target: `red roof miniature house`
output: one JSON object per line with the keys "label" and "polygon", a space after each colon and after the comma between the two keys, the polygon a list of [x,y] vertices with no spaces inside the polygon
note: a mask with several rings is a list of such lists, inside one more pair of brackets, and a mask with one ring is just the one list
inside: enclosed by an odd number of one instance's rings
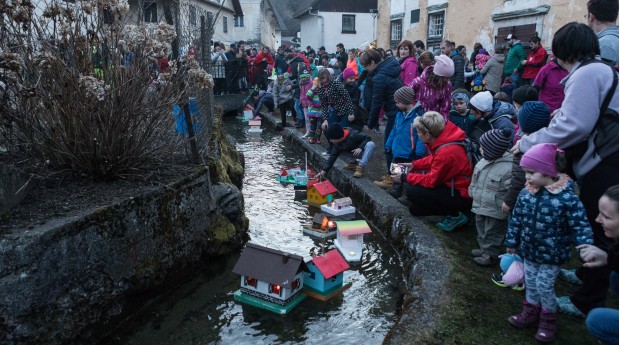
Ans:
{"label": "red roof miniature house", "polygon": [[285,314],[302,301],[307,296],[301,292],[303,285],[304,272],[309,270],[301,256],[269,248],[254,244],[248,243],[232,271],[241,275],[241,288],[234,293],[234,298],[238,301],[281,314]]}
{"label": "red roof miniature house", "polygon": [[307,200],[309,204],[318,205],[325,204],[334,200],[335,193],[337,192],[337,189],[332,185],[330,181],[325,181],[313,184],[307,188]]}
{"label": "red roof miniature house", "polygon": [[344,290],[351,286],[352,283],[344,284],[343,276],[343,272],[350,267],[347,263],[336,249],[334,249],[324,255],[315,256],[312,260],[307,263],[309,272],[306,272],[304,283],[304,292],[312,297],[323,301],[327,301]]}

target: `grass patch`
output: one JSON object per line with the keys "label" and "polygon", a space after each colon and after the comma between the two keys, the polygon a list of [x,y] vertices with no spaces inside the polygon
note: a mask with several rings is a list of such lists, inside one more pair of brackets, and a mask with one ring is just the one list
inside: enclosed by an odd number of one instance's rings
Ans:
{"label": "grass patch", "polygon": [[[429,344],[533,344],[536,327],[520,330],[513,327],[507,322],[507,318],[521,310],[521,302],[525,297],[525,291],[520,292],[495,286],[490,279],[491,274],[499,271],[499,265],[493,268],[484,268],[475,264],[470,255],[471,249],[477,248],[475,225],[462,228],[453,233],[444,233],[432,224],[429,226],[435,231],[446,247],[448,259],[453,267],[448,288],[450,295],[446,304],[442,307],[436,332],[431,337],[420,339],[420,343]],[[597,344],[596,340],[590,335],[585,326],[585,319],[560,314],[558,321],[559,328],[556,343],[582,345]],[[569,294],[575,287],[558,279],[556,283],[556,294],[560,296]],[[566,267],[577,267],[578,259],[574,258]],[[615,297],[611,304],[617,306]]]}

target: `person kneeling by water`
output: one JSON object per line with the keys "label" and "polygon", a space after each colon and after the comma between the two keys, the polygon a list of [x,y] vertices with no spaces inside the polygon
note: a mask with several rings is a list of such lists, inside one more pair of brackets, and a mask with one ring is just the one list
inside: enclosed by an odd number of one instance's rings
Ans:
{"label": "person kneeling by water", "polygon": [[361,156],[359,163],[355,160],[346,164],[343,169],[350,170],[355,170],[354,177],[359,178],[364,176],[364,168],[372,157],[374,153],[375,146],[370,137],[355,130],[347,127],[342,127],[339,123],[334,123],[329,126],[325,132],[327,139],[334,145],[332,151],[323,168],[317,175],[323,177],[329,171],[341,153],[345,152],[349,152],[355,157]]}

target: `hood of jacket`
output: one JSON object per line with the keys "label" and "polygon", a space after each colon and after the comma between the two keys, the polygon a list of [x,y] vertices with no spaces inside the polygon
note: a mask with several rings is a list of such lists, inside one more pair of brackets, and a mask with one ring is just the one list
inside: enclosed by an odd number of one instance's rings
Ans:
{"label": "hood of jacket", "polygon": [[519,40],[515,40],[515,42],[511,45],[509,46],[512,47],[513,47],[517,45],[521,45],[521,41]]}
{"label": "hood of jacket", "polygon": [[374,71],[374,75],[383,74],[390,77],[395,78],[400,76],[401,68],[400,64],[396,58],[392,56],[381,62],[377,66],[376,70]]}
{"label": "hood of jacket", "polygon": [[444,129],[430,146],[431,151],[433,152],[440,146],[447,143],[452,142],[457,142],[465,140],[466,136],[465,132],[455,125],[450,121],[447,121]]}
{"label": "hood of jacket", "polygon": [[505,61],[505,55],[503,54],[495,54],[492,58],[501,63],[504,63]]}
{"label": "hood of jacket", "polygon": [[507,114],[512,116],[516,115],[516,111],[513,105],[512,105],[508,103],[496,100],[493,101],[493,106],[492,110],[485,115],[486,120],[487,119],[492,119]]}

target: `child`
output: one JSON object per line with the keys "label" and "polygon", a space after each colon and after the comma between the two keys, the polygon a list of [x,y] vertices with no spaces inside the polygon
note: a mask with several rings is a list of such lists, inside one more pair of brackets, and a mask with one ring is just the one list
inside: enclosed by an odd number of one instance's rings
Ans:
{"label": "child", "polygon": [[442,114],[445,120],[448,121],[451,104],[451,96],[452,88],[450,83],[450,79],[454,74],[454,63],[448,56],[442,55],[435,58],[435,64],[424,69],[421,75],[414,79],[410,86],[419,97],[421,104],[425,111],[436,111]]}
{"label": "child", "polygon": [[474,262],[480,266],[492,266],[496,264],[498,256],[501,252],[501,247],[507,227],[508,214],[502,212],[502,201],[510,186],[512,164],[513,156],[507,151],[512,146],[509,138],[510,134],[507,130],[491,130],[484,133],[480,139],[480,150],[483,158],[475,166],[468,194],[473,198],[472,211],[475,215],[477,234],[478,248],[471,251]]}
{"label": "child", "polygon": [[512,95],[514,88],[513,81],[511,76],[506,76],[500,89],[501,92],[505,92],[512,100]]}
{"label": "child", "polygon": [[320,125],[320,121],[322,117],[321,110],[321,104],[317,89],[320,85],[318,77],[314,79],[311,87],[306,94],[306,99],[310,101],[310,103],[308,106],[308,116],[310,123],[310,134],[308,137],[309,143],[314,143],[319,144],[321,143],[320,139],[322,132]]}
{"label": "child", "polygon": [[310,75],[308,71],[304,69],[300,75],[299,88],[297,96],[299,100],[300,104],[300,110],[302,114],[303,120],[299,121],[305,123],[306,131],[302,137],[305,138],[309,137],[311,133],[310,126],[310,120],[308,114],[308,108],[312,103],[311,99],[308,99],[307,95],[313,84],[310,79]]}
{"label": "child", "polygon": [[244,100],[244,104],[253,104],[253,110],[254,120],[263,119],[264,115],[260,113],[263,106],[266,106],[270,116],[274,110],[274,100],[272,94],[263,90],[255,90],[250,93],[249,97]]}
{"label": "child", "polygon": [[347,170],[356,170],[352,177],[360,178],[364,176],[364,168],[372,157],[374,153],[375,146],[370,137],[355,130],[347,127],[343,128],[339,123],[332,123],[327,129],[325,133],[327,138],[333,145],[332,151],[323,168],[317,176],[324,177],[331,168],[341,153],[345,152],[349,152],[355,157],[362,156],[358,163],[347,163],[344,168]]}
{"label": "child", "polygon": [[[522,104],[529,101],[538,101],[539,94],[537,90],[533,87],[528,85],[523,85],[513,91],[512,99],[512,103],[518,113],[521,108]],[[515,127],[515,132],[514,143],[522,137],[518,123]],[[514,117],[513,120],[517,120]]]}
{"label": "child", "polygon": [[526,298],[521,313],[508,317],[508,322],[515,327],[520,328],[538,324],[538,328],[535,339],[541,342],[554,342],[557,327],[556,322],[558,306],[554,289],[554,284],[561,265],[569,260],[571,248],[576,245],[593,244],[591,228],[587,219],[585,209],[574,191],[575,184],[567,175],[559,173],[566,163],[562,151],[558,150],[557,144],[535,144],[522,156],[520,164],[526,175],[526,186],[520,193],[510,220],[505,243],[509,253],[513,254],[517,252],[524,258],[525,270]]}
{"label": "child", "polygon": [[345,89],[348,93],[354,108],[354,116],[349,115],[348,119],[350,127],[360,132],[363,130],[365,124],[361,117],[360,111],[358,106],[361,93],[356,80],[357,76],[354,70],[350,68],[346,68],[341,75],[343,80],[343,85]]}
{"label": "child", "polygon": [[515,108],[511,104],[495,100],[489,91],[476,93],[470,100],[470,108],[471,112],[474,116],[473,127],[471,131],[471,138],[477,141],[483,133],[491,129],[506,129],[510,131],[510,139],[513,140],[515,127],[512,119],[516,112]]}
{"label": "child", "polygon": [[287,111],[294,111],[293,87],[292,83],[288,77],[288,73],[277,75],[277,79],[273,87],[274,102],[278,106],[281,116],[281,128],[286,127],[286,119]]}
{"label": "child", "polygon": [[[391,163],[409,163],[422,157],[426,156],[427,152],[425,145],[418,136],[417,131],[413,126],[414,118],[424,115],[424,110],[418,101],[415,105],[415,92],[410,88],[405,86],[397,90],[394,95],[396,105],[400,111],[396,115],[395,123],[390,133],[385,145],[386,157],[389,171]],[[392,195],[397,198],[402,194],[402,183],[396,182],[386,184],[381,181],[375,181],[375,184],[382,188],[387,188],[392,187]]]}
{"label": "child", "polygon": [[449,116],[449,120],[454,124],[465,132],[467,137],[469,137],[472,131],[474,116],[470,114],[469,107],[469,99],[470,101],[469,93],[464,89],[456,89],[452,94],[452,104],[453,108],[450,112]]}

